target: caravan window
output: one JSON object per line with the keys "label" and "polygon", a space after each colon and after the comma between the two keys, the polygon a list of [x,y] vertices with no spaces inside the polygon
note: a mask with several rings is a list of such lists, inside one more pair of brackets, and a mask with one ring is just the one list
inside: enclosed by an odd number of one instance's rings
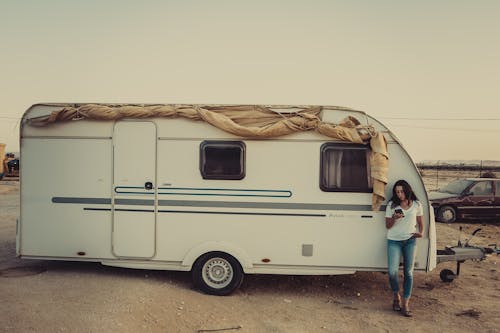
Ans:
{"label": "caravan window", "polygon": [[201,174],[204,179],[218,179],[237,180],[245,178],[245,146],[244,142],[238,141],[203,141],[200,146],[200,170]]}
{"label": "caravan window", "polygon": [[358,145],[331,143],[324,143],[321,148],[320,179],[320,186],[323,191],[372,192],[372,187],[370,174],[369,155],[369,151],[368,147],[362,145]]}

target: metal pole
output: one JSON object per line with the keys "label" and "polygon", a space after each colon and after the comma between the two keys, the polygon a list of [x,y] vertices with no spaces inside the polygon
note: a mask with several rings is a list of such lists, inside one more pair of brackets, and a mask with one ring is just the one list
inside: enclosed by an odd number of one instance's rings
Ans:
{"label": "metal pole", "polygon": [[439,187],[439,174],[438,176],[439,172],[439,160],[437,161],[436,170],[436,189],[440,188]]}

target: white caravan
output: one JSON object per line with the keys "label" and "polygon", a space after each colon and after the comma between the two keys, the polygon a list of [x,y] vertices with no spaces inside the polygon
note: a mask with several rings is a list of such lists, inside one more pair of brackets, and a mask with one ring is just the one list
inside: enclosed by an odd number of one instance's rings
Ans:
{"label": "white caravan", "polygon": [[[369,146],[344,142],[310,131],[270,138],[251,138],[236,136],[204,122],[180,118],[168,119],[157,117],[141,119],[99,120],[82,119],[55,123],[45,126],[33,126],[31,122],[74,104],[36,104],[24,113],[21,132],[21,211],[17,227],[17,253],[21,258],[99,262],[105,265],[143,269],[192,271],[195,285],[204,292],[226,296],[240,285],[244,274],[279,274],[322,275],[351,274],[357,271],[385,271],[387,267],[386,253],[385,202],[378,210],[372,211]],[[398,140],[384,125],[361,111],[331,107],[322,107],[322,121],[336,123],[350,115],[384,135],[390,157],[385,194],[390,199],[394,181],[405,179],[411,184],[424,209],[425,236],[418,239],[416,270],[429,271],[437,265],[433,210],[429,204],[423,182],[413,162]],[[271,106],[267,109],[285,114],[293,108]]]}

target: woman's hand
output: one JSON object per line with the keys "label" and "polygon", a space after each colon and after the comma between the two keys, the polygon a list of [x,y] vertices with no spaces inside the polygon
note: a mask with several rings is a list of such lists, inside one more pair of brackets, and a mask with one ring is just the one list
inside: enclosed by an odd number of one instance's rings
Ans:
{"label": "woman's hand", "polygon": [[405,216],[403,215],[405,214],[399,213],[394,213],[392,217],[394,220],[397,220]]}
{"label": "woman's hand", "polygon": [[385,218],[386,222],[386,228],[388,229],[392,228],[397,221],[399,219],[405,216],[404,215],[404,214],[399,213],[395,213],[391,216],[393,217],[387,217]]}
{"label": "woman's hand", "polygon": [[422,216],[417,216],[416,219],[417,219],[417,223],[418,227],[415,229],[419,230],[419,232],[413,233],[413,237],[418,238],[419,238],[423,237],[424,229],[423,221]]}

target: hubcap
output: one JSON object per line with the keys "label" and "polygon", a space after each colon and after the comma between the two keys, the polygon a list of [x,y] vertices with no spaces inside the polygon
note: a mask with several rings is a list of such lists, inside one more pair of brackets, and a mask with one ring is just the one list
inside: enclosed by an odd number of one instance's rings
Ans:
{"label": "hubcap", "polygon": [[232,280],[233,276],[233,271],[231,266],[229,262],[222,258],[212,258],[205,263],[203,267],[202,273],[202,277],[205,283],[209,286],[216,289],[221,289],[229,285]]}
{"label": "hubcap", "polygon": [[447,222],[453,220],[454,216],[454,212],[452,210],[448,209],[447,209],[442,212],[442,217],[443,221]]}

